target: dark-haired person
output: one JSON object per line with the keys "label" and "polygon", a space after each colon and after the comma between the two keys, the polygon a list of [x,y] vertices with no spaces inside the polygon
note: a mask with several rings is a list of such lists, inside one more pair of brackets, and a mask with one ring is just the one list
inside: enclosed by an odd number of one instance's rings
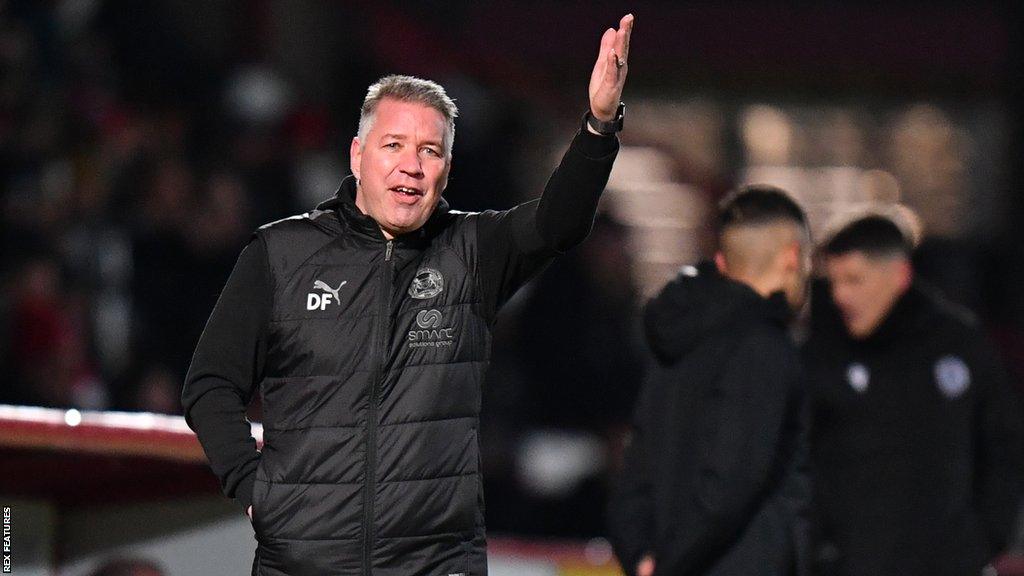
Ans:
{"label": "dark-haired person", "polygon": [[806,553],[804,509],[811,494],[806,473],[806,433],[801,365],[798,351],[787,330],[794,311],[804,303],[811,245],[803,210],[777,188],[749,187],[726,199],[720,211],[719,249],[713,262],[685,268],[646,307],[644,318],[648,344],[657,359],[636,406],[632,434],[623,469],[609,506],[609,534],[617,556],[629,576],[736,575],[788,575],[802,572]]}
{"label": "dark-haired person", "polygon": [[926,576],[976,575],[1006,545],[1018,506],[1022,468],[1022,415],[994,351],[969,316],[915,280],[910,262],[911,244],[896,222],[882,216],[868,216],[853,221],[836,233],[822,248],[831,297],[815,298],[811,334],[805,350],[812,404],[812,461],[815,471],[815,518],[820,540],[817,554],[823,574]]}
{"label": "dark-haired person", "polygon": [[[258,543],[252,573],[261,576],[484,576],[488,571],[478,439],[481,387],[490,355],[491,333],[499,308],[525,281],[557,255],[584,240],[617,153],[632,15],[604,33],[591,78],[589,112],[540,198],[508,210],[471,213],[450,210],[442,198],[452,161],[456,106],[438,83],[406,76],[386,76],[369,88],[349,151],[353,176],[345,178],[335,196],[308,213],[262,226],[241,254],[197,346],[181,398],[187,421],[196,433],[224,489],[250,516]],[[262,397],[264,445],[258,452],[245,417],[247,401],[258,391]]]}

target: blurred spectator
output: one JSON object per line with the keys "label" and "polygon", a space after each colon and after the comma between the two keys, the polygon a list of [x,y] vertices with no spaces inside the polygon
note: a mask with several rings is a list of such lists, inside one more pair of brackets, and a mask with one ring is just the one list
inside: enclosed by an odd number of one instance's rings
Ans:
{"label": "blurred spectator", "polygon": [[519,297],[498,326],[492,372],[485,388],[488,393],[483,424],[487,446],[496,452],[483,462],[493,467],[487,477],[493,495],[488,502],[488,520],[493,529],[545,534],[592,536],[600,534],[604,525],[603,512],[610,468],[617,460],[632,404],[643,376],[643,359],[639,331],[638,301],[624,226],[601,212],[586,243],[560,258]]}
{"label": "blurred spectator", "polygon": [[824,247],[829,293],[818,293],[806,355],[812,402],[812,459],[815,472],[816,518],[820,541],[818,559],[823,574],[859,575],[864,574],[942,575],[977,574],[1011,543],[1021,498],[1024,434],[1020,405],[996,354],[969,315],[914,278],[910,257],[912,244],[892,219],[869,215],[845,225]]}
{"label": "blurred spectator", "polygon": [[11,321],[10,357],[8,362],[13,385],[7,388],[8,401],[33,405],[60,407],[76,406],[95,409],[105,408],[107,404],[106,390],[98,378],[89,359],[80,304],[75,297],[62,289],[58,264],[49,256],[38,256],[27,261],[16,276],[12,302]]}

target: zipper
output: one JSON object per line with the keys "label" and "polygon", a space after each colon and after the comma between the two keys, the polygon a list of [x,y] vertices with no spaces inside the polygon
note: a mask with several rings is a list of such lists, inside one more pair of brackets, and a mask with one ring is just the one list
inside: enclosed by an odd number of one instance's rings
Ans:
{"label": "zipper", "polygon": [[381,285],[378,324],[378,355],[371,386],[366,428],[367,443],[366,448],[366,469],[364,475],[364,516],[363,525],[364,547],[363,554],[364,576],[372,576],[372,555],[375,535],[374,530],[374,509],[375,491],[377,415],[379,386],[383,383],[385,373],[383,368],[389,352],[387,344],[390,333],[390,312],[391,306],[393,267],[392,258],[394,241],[390,240],[385,243],[384,265],[381,271]]}

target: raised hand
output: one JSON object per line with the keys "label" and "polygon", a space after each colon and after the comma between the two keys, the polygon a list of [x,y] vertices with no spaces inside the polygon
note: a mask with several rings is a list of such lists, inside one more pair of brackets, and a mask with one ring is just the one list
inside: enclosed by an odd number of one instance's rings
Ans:
{"label": "raised hand", "polygon": [[599,54],[590,78],[589,91],[591,112],[599,121],[610,121],[614,119],[621,97],[628,69],[628,60],[630,37],[634,23],[634,15],[628,14],[620,20],[618,31],[612,27],[605,31],[601,39]]}

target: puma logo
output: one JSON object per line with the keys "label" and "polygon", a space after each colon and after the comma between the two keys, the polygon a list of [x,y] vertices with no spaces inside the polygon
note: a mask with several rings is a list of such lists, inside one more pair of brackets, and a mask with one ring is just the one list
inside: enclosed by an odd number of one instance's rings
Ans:
{"label": "puma logo", "polygon": [[332,300],[332,295],[334,302],[340,305],[339,291],[348,281],[344,281],[336,288],[332,288],[325,282],[317,279],[314,283],[314,289],[323,290],[323,294],[314,292],[307,294],[307,310],[325,310],[327,306]]}

